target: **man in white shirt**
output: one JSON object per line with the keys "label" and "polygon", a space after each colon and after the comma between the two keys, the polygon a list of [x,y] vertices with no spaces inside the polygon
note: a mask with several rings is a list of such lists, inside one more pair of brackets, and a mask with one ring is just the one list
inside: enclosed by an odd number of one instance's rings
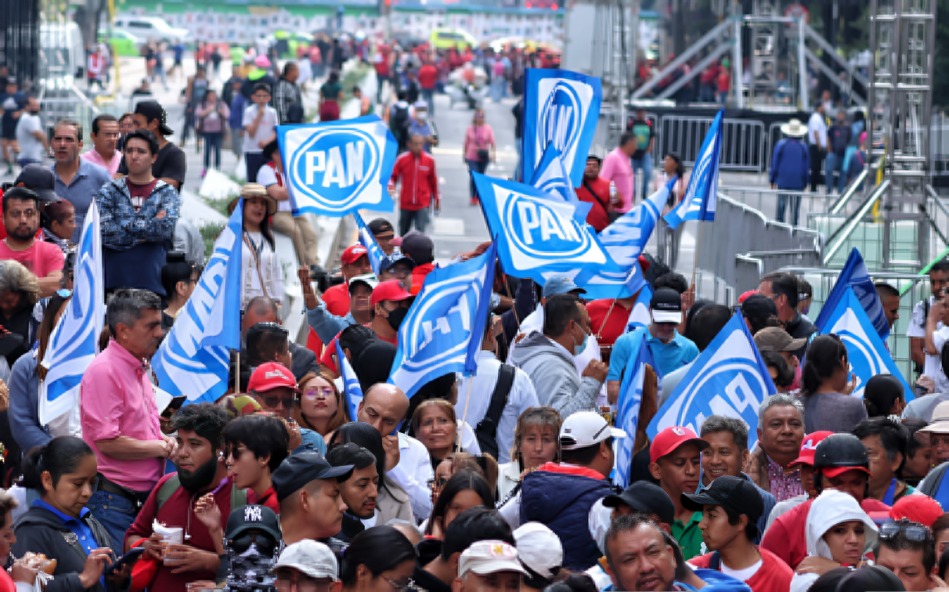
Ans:
{"label": "man in white shirt", "polygon": [[823,161],[827,151],[827,135],[828,129],[825,114],[825,106],[820,102],[815,105],[815,109],[810,118],[808,124],[808,141],[811,170],[810,181],[810,192],[817,192],[817,185],[822,181]]}
{"label": "man in white shirt", "polygon": [[276,132],[275,128],[278,122],[277,112],[269,104],[271,97],[270,85],[259,83],[254,86],[251,98],[253,104],[247,107],[244,112],[242,122],[244,133],[243,146],[247,180],[248,183],[256,182],[257,173],[262,165],[266,162],[263,153],[263,148],[276,139]]}
{"label": "man in white shirt", "polygon": [[[926,344],[927,328],[927,321],[933,304],[943,296],[943,292],[949,284],[949,261],[944,260],[936,263],[930,268],[928,275],[932,294],[926,298],[915,303],[907,331],[910,345],[910,354],[917,373],[927,374],[926,367],[939,366],[939,351],[927,350]],[[937,319],[936,329],[942,329],[941,319]]]}
{"label": "man in white shirt", "polygon": [[[455,408],[457,417],[476,429],[480,422],[485,419],[492,401],[492,397],[499,382],[502,363],[495,357],[497,342],[494,336],[494,323],[488,321],[481,348],[477,355],[477,369],[474,376],[461,378],[458,383],[458,396]],[[498,463],[510,462],[516,424],[519,416],[529,407],[540,406],[533,384],[528,376],[523,370],[504,364],[513,374],[513,380],[506,392],[498,395],[504,397],[505,403],[496,424],[497,459]]]}
{"label": "man in white shirt", "polygon": [[368,389],[357,409],[357,421],[370,424],[382,435],[383,443],[387,458],[386,466],[390,468],[392,460],[398,463],[386,472],[386,476],[392,479],[409,494],[414,516],[419,520],[428,518],[432,510],[431,492],[429,484],[434,478],[429,452],[421,442],[405,434],[396,431],[404,419],[409,407],[409,399],[401,389],[392,384],[378,383]]}
{"label": "man in white shirt", "polygon": [[30,164],[41,164],[46,157],[48,152],[48,140],[43,128],[42,122],[39,115],[41,107],[39,101],[36,97],[30,97],[16,125],[16,139],[20,150],[17,160],[19,166],[23,168]]}

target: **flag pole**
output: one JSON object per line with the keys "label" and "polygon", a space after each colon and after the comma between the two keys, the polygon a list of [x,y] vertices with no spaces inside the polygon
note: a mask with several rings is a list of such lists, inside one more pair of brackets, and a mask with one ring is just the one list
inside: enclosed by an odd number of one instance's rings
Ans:
{"label": "flag pole", "polygon": [[240,394],[240,374],[241,370],[240,361],[240,357],[241,353],[239,348],[236,352],[235,370],[234,383],[234,391],[235,395]]}
{"label": "flag pole", "polygon": [[694,289],[696,282],[697,270],[697,266],[699,247],[702,238],[703,226],[702,220],[697,220],[698,230],[695,241],[693,261],[693,267],[691,277],[690,287]]}

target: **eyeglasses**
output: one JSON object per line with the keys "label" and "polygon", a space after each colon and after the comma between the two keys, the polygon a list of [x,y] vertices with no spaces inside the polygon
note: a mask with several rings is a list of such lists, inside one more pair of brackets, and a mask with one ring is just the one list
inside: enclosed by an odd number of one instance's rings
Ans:
{"label": "eyeglasses", "polygon": [[334,389],[330,387],[320,387],[305,390],[303,394],[308,397],[315,398],[327,398],[334,397],[336,393]]}
{"label": "eyeglasses", "polygon": [[916,522],[912,522],[905,518],[899,519],[901,520],[888,522],[880,526],[878,535],[880,540],[886,541],[894,539],[902,533],[907,541],[920,543],[932,541],[932,535],[929,528]]}
{"label": "eyeglasses", "polygon": [[234,459],[235,461],[239,460],[243,453],[248,452],[248,448],[235,447],[230,448],[225,454],[224,457],[225,459],[229,457]]}
{"label": "eyeglasses", "polygon": [[413,583],[412,581],[404,582],[399,582],[390,578],[383,576],[383,578],[392,588],[398,592],[403,592],[411,589]]}
{"label": "eyeglasses", "polygon": [[273,408],[279,406],[277,405],[282,403],[284,407],[289,408],[299,404],[297,399],[294,395],[288,398],[275,395],[258,395],[265,405],[266,407]]}
{"label": "eyeglasses", "polygon": [[441,477],[439,478],[435,478],[427,480],[428,487],[432,489],[439,489],[445,486],[448,480],[447,478]]}

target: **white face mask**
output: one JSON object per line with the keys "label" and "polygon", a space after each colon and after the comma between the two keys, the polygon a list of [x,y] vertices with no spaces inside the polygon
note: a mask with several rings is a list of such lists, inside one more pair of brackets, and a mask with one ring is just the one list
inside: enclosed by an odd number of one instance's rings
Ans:
{"label": "white face mask", "polygon": [[427,120],[427,112],[416,112],[416,117],[419,121],[423,121]]}

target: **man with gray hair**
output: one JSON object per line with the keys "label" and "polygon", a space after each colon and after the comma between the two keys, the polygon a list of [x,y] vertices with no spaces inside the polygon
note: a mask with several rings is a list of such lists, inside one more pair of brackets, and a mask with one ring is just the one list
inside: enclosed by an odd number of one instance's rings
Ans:
{"label": "man with gray hair", "polygon": [[751,455],[745,469],[757,486],[771,493],[777,502],[805,493],[801,481],[800,466],[788,467],[798,456],[805,433],[804,412],[801,402],[792,396],[781,394],[768,397],[759,407],[757,432],[759,451]]}
{"label": "man with gray hair", "polygon": [[173,456],[177,448],[175,440],[162,434],[148,364],[163,335],[161,324],[161,301],[157,295],[146,290],[123,289],[115,292],[107,308],[106,319],[111,337],[108,346],[91,362],[82,379],[80,389],[80,416],[82,436],[97,455],[99,475],[98,484],[87,505],[92,514],[108,530],[117,553],[121,553],[126,531],[133,522],[141,506],[164,472],[165,460]]}
{"label": "man with gray hair", "polygon": [[[701,482],[699,488],[710,485],[712,481],[722,476],[739,477],[753,484],[753,480],[741,470],[751,456],[748,449],[748,426],[741,419],[719,415],[711,415],[702,423],[699,436],[710,445],[701,455]],[[763,501],[763,511],[758,521],[758,535],[754,541],[758,542],[766,524],[767,519],[776,502],[774,495],[754,484]]]}

